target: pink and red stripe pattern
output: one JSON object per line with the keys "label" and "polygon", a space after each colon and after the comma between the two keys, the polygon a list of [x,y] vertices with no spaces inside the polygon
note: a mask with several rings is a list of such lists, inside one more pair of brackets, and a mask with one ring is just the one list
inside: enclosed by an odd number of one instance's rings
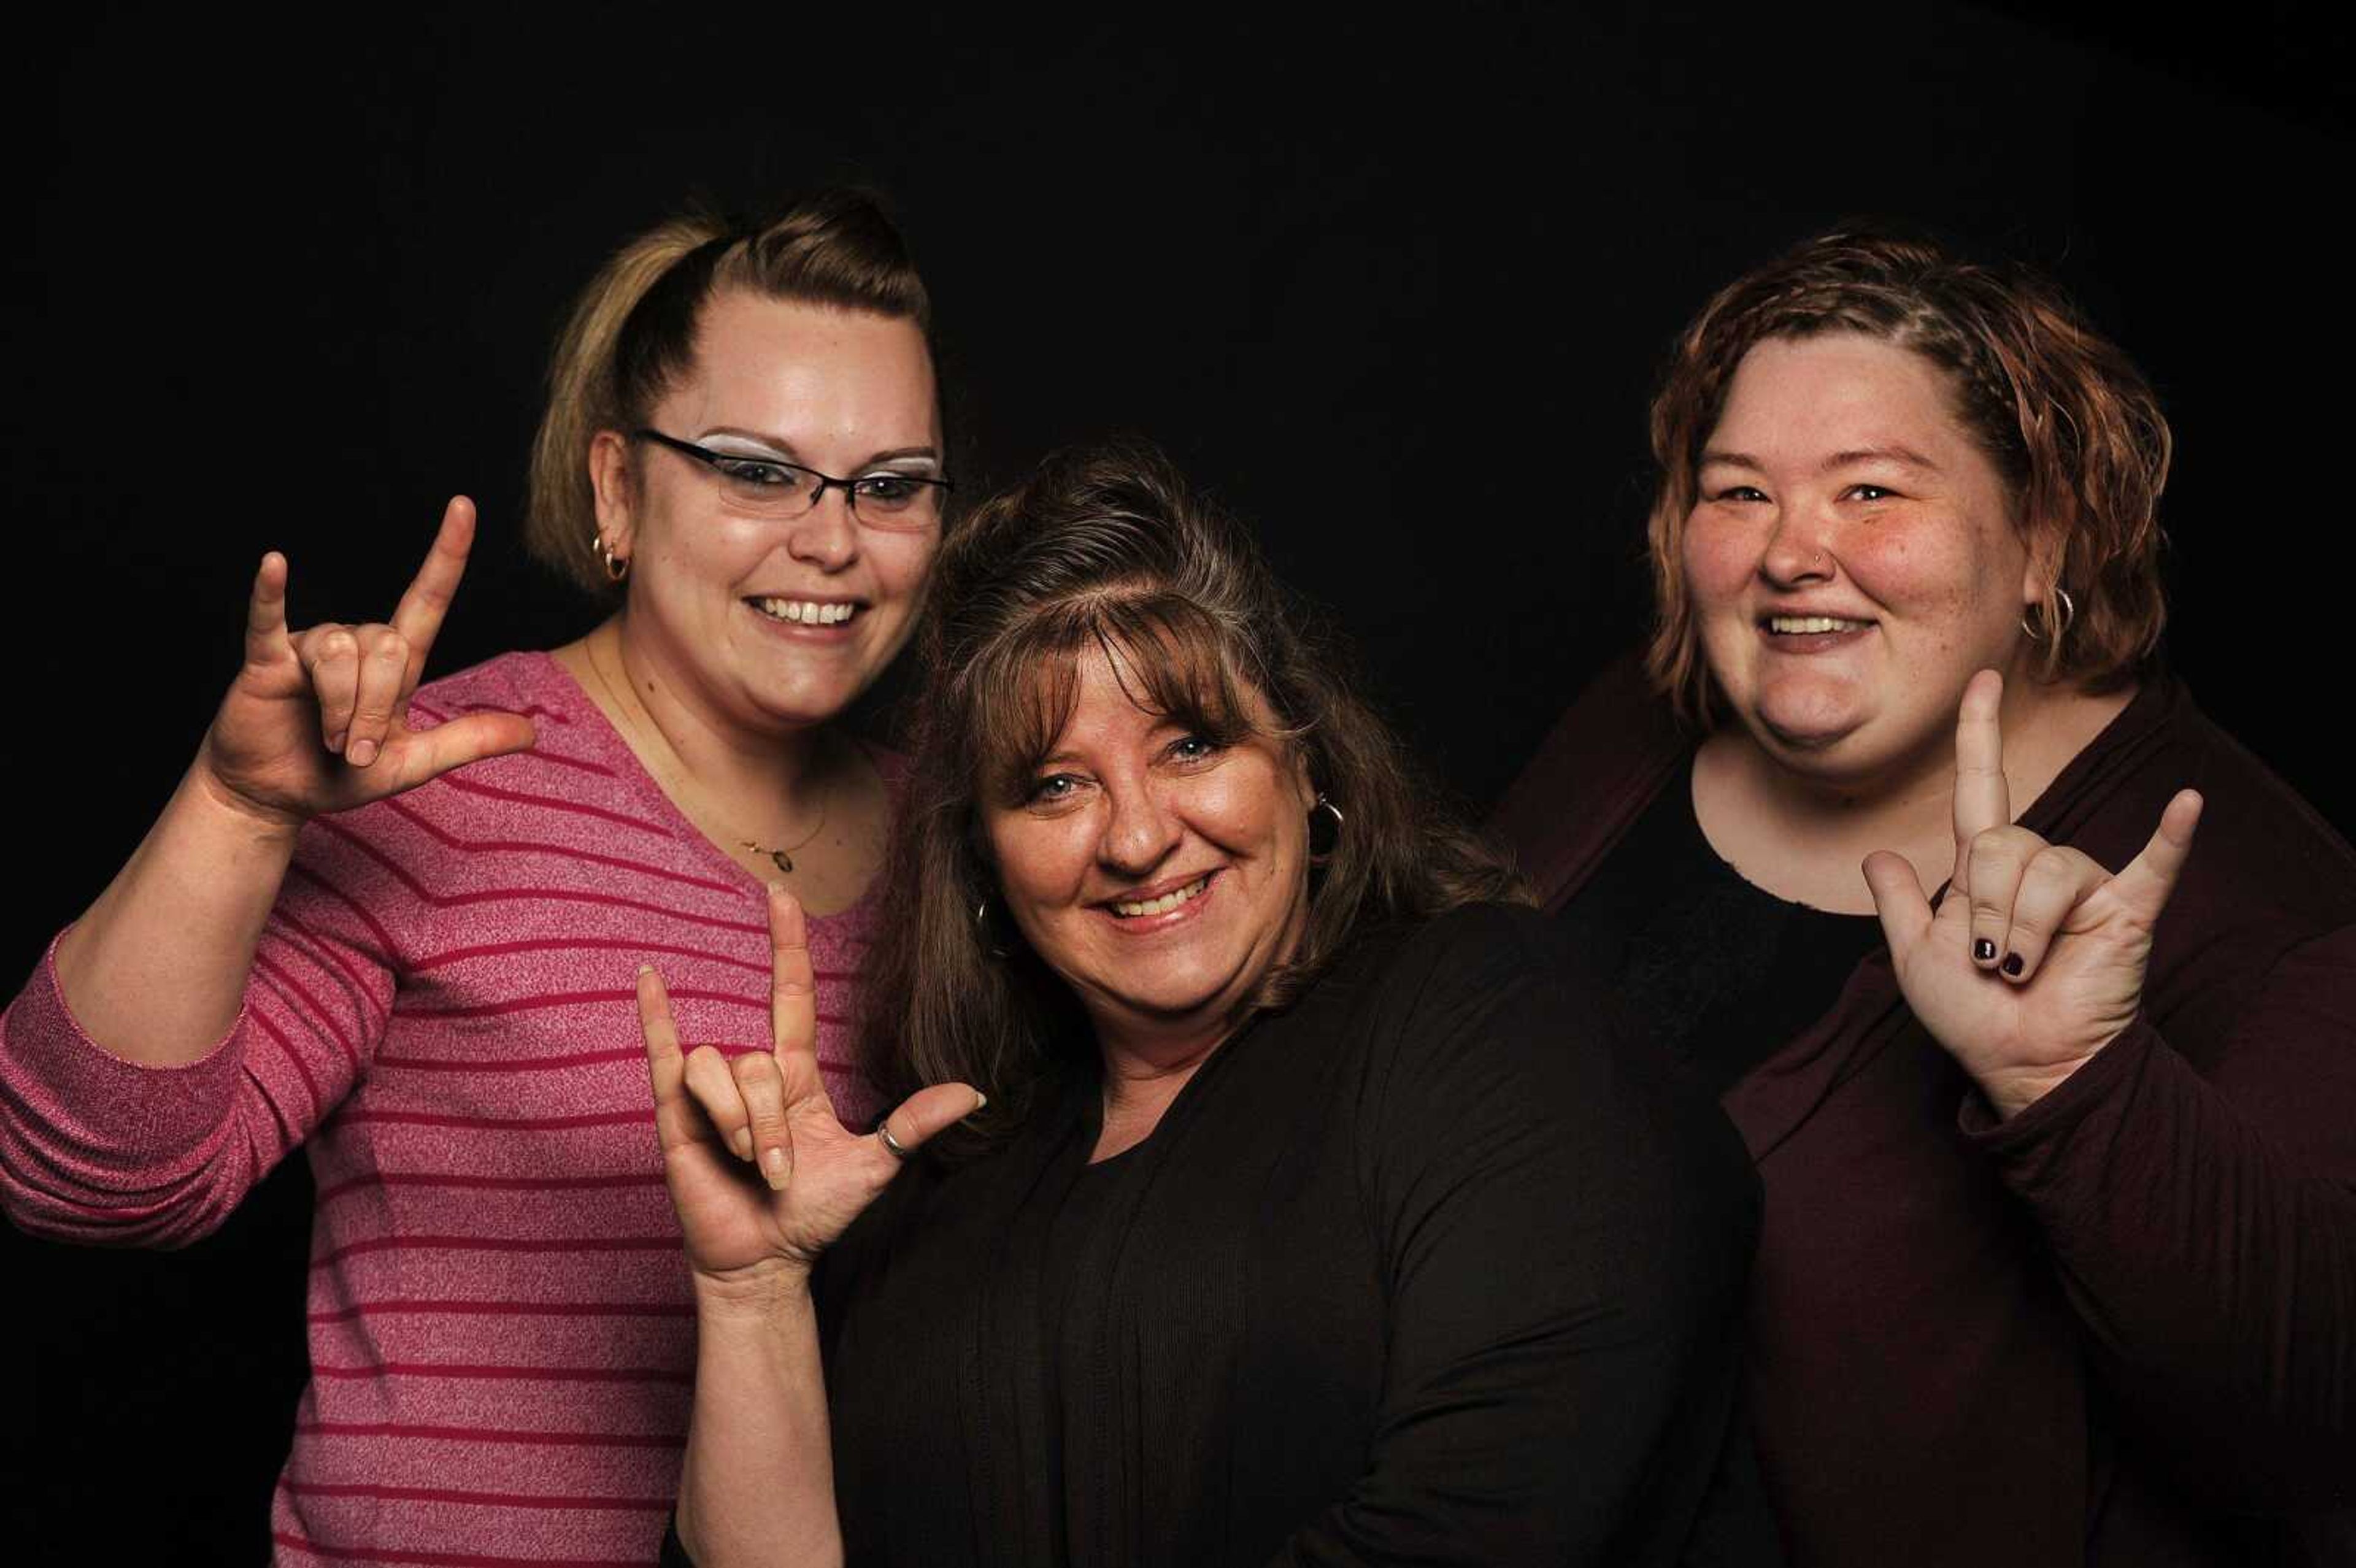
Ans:
{"label": "pink and red stripe pattern", "polygon": [[[676,1227],[660,1174],[632,996],[636,965],[655,961],[668,979],[685,1040],[748,1050],[767,1044],[767,954],[761,889],[681,817],[571,678],[547,655],[517,653],[425,688],[413,707],[421,720],[491,707],[532,713],[540,745],[310,828],[263,941],[237,1029],[211,1056],[180,1070],[139,1069],[96,1046],[71,1019],[46,962],[0,1022],[0,1198],[25,1229],[91,1243],[174,1245],[207,1232],[295,1143],[306,1144],[319,1190],[307,1313],[312,1373],[273,1513],[280,1563],[449,1564],[455,1568],[651,1563],[675,1492],[693,1377],[693,1316]],[[820,1065],[845,1121],[864,1125],[879,1109],[852,1061],[852,992],[873,911],[865,903],[809,926],[821,997]]]}

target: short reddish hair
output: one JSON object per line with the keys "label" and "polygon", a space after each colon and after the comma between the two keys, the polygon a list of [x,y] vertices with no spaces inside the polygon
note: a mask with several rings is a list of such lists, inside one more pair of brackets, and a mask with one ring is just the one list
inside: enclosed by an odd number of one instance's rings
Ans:
{"label": "short reddish hair", "polygon": [[[1647,658],[1652,677],[1687,720],[1706,720],[1711,694],[1681,558],[1683,533],[1694,503],[1700,452],[1721,415],[1730,383],[1745,355],[1761,341],[1854,332],[1910,350],[1945,372],[1958,418],[2007,483],[2016,526],[2036,558],[2053,563],[2044,607],[2043,677],[2098,690],[2125,684],[2156,650],[2166,615],[2158,567],[2163,539],[2155,515],[2171,459],[2172,435],[2149,385],[2123,352],[2098,333],[2057,286],[2025,267],[1966,262],[1932,242],[1853,224],[1813,239],[1720,289],[1678,338],[1651,406],[1651,442],[1659,478],[1648,529],[1658,617]],[[2057,591],[2068,590],[2075,613],[2061,614]]]}

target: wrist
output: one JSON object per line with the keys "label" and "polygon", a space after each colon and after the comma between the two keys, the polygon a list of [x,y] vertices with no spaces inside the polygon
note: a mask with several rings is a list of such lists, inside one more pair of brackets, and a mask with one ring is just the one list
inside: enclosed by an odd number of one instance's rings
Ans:
{"label": "wrist", "polygon": [[2000,1121],[2009,1121],[2062,1085],[2096,1058],[2125,1029],[2113,1029],[2102,1041],[2067,1059],[1990,1072],[1985,1076],[1975,1075],[1985,1098]]}
{"label": "wrist", "polygon": [[216,825],[255,837],[266,843],[284,843],[290,850],[306,820],[303,815],[266,805],[241,792],[223,778],[213,759],[211,744],[209,737],[188,773],[185,794],[191,797],[199,810]]}
{"label": "wrist", "polygon": [[782,1258],[767,1260],[748,1268],[711,1273],[691,1269],[692,1287],[700,1317],[706,1321],[738,1319],[769,1319],[781,1311],[808,1307],[810,1302],[810,1272],[809,1266]]}

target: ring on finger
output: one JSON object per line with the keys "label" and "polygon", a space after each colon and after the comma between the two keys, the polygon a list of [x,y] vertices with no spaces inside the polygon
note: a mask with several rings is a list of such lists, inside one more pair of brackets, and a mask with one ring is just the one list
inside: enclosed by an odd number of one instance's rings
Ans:
{"label": "ring on finger", "polygon": [[884,1147],[898,1160],[905,1161],[910,1157],[910,1151],[902,1145],[894,1135],[887,1119],[879,1125],[877,1136]]}

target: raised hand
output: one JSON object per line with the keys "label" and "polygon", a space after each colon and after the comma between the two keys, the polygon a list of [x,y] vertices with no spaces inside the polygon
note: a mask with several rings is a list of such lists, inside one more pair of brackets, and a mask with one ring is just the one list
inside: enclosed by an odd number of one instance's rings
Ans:
{"label": "raised hand", "polygon": [[[666,1176],[693,1269],[714,1280],[734,1279],[772,1265],[805,1272],[894,1177],[902,1161],[879,1134],[857,1134],[841,1125],[827,1097],[817,1059],[815,985],[800,905],[781,887],[772,886],[767,902],[772,948],[772,1052],[746,1051],[731,1060],[708,1044],[683,1054],[661,979],[650,965],[639,971],[637,993]],[[980,1107],[983,1096],[968,1085],[931,1085],[905,1100],[884,1123],[901,1149],[912,1152],[937,1133]]]}
{"label": "raised hand", "polygon": [[2189,789],[2173,797],[2145,848],[2116,877],[2077,849],[2053,845],[2012,822],[2002,754],[2000,676],[1984,669],[1967,686],[1958,718],[1954,815],[1956,855],[1948,893],[1934,914],[1909,860],[1885,850],[1863,862],[1902,991],[1917,1019],[1972,1075],[2000,1115],[2009,1117],[2068,1077],[2131,1023],[2139,1005],[2153,930],[2191,848],[2202,800]]}
{"label": "raised hand", "polygon": [[470,762],[530,747],[535,739],[531,723],[520,715],[493,712],[469,714],[424,731],[409,728],[406,708],[463,574],[475,529],[475,507],[465,496],[450,501],[428,556],[386,624],[351,626],[331,623],[290,635],[286,624],[287,561],[276,552],[264,556],[250,599],[244,660],[204,741],[198,774],[223,800],[274,823],[291,824],[399,793]]}

